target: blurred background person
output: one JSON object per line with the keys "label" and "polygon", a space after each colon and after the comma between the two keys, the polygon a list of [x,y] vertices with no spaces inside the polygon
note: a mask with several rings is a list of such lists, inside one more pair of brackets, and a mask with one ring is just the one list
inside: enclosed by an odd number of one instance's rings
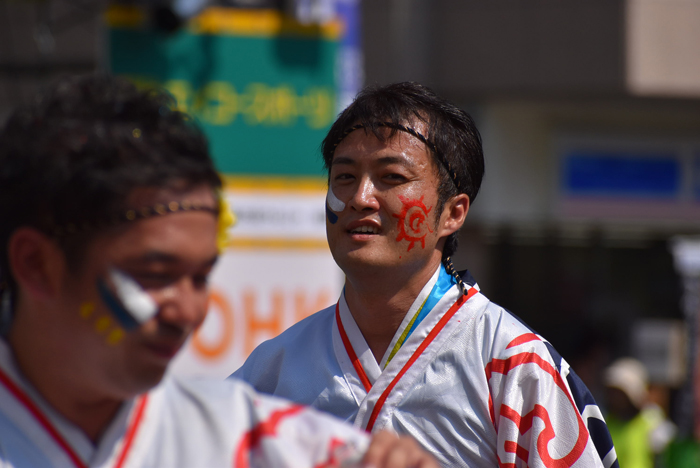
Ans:
{"label": "blurred background person", "polygon": [[607,413],[606,419],[621,467],[630,468],[653,468],[656,464],[656,460],[676,434],[676,430],[673,424],[669,421],[661,408],[649,399],[647,371],[642,363],[632,358],[622,358],[615,361],[605,369],[603,379],[606,390]]}

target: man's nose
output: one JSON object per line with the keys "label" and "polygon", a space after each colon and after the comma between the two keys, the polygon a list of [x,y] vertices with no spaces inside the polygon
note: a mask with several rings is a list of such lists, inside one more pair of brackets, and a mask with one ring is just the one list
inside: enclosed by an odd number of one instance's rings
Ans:
{"label": "man's nose", "polygon": [[199,325],[204,318],[207,308],[207,304],[208,292],[206,288],[196,286],[192,278],[188,276],[184,276],[177,281],[169,285],[158,292],[156,300],[160,307],[158,316],[161,321],[186,329],[190,329]]}
{"label": "man's nose", "polygon": [[352,208],[358,211],[370,209],[375,210],[379,208],[379,204],[376,195],[376,188],[372,180],[369,176],[363,176],[359,181],[355,191],[352,196],[349,203]]}

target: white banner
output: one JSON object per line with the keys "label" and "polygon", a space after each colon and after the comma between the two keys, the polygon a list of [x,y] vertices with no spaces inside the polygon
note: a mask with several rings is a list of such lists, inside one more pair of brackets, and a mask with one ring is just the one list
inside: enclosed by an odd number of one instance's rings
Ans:
{"label": "white banner", "polygon": [[239,367],[252,350],[261,342],[277,335],[290,326],[309,315],[334,303],[340,294],[344,277],[330,255],[325,236],[325,180],[233,179],[227,185],[227,197],[239,220],[231,232],[230,246],[221,257],[210,278],[211,292],[208,316],[173,363],[171,371],[183,375],[202,375],[226,377]]}

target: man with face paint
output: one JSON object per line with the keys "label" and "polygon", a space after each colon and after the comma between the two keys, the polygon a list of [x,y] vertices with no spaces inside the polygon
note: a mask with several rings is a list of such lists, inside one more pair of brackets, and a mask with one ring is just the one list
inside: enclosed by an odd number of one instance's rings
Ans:
{"label": "man with face paint", "polygon": [[509,312],[486,299],[469,273],[456,273],[450,259],[457,246],[457,234],[478,191],[485,168],[480,137],[470,116],[417,83],[401,83],[363,90],[332,126],[321,148],[330,175],[326,208],[328,241],[334,259],[346,275],[345,286],[338,303],[306,319],[256,349],[235,376],[252,383],[256,389],[315,406],[371,432],[387,429],[412,435],[446,467],[617,467],[615,452],[602,415],[585,386],[551,345]]}
{"label": "man with face paint", "polygon": [[241,381],[191,381],[165,376],[167,366],[190,334],[204,319],[207,303],[207,278],[218,257],[217,240],[226,227],[225,204],[219,197],[220,179],[208,154],[206,140],[186,115],[176,111],[168,95],[138,91],[126,81],[97,76],[65,79],[31,105],[14,113],[0,133],[0,289],[3,335],[0,341],[0,467],[341,467],[377,466],[436,467],[435,462],[411,440],[384,433],[371,442],[366,434],[330,416],[284,400],[260,395]]}

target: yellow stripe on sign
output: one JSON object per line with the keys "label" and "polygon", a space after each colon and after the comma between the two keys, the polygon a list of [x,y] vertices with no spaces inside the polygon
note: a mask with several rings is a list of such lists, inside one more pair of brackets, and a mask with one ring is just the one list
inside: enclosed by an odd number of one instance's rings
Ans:
{"label": "yellow stripe on sign", "polygon": [[[322,25],[305,25],[300,23],[292,17],[272,9],[244,9],[220,7],[208,7],[186,24],[187,31],[193,34],[203,34],[254,37],[267,37],[290,36],[336,40],[340,37],[343,31],[343,24],[338,20],[331,21]],[[144,25],[147,17],[145,10],[137,6],[129,5],[111,5],[106,12],[106,22],[110,27],[127,28],[139,27]]]}
{"label": "yellow stripe on sign", "polygon": [[333,21],[320,25],[303,25],[293,18],[278,11],[270,9],[234,9],[222,7],[210,7],[205,10],[188,24],[189,31],[196,34],[208,34],[269,37],[280,36],[321,37],[325,39],[334,40],[339,38],[342,32],[342,23],[338,21]]}
{"label": "yellow stripe on sign", "polygon": [[328,244],[326,240],[316,239],[296,239],[274,238],[261,239],[259,238],[235,238],[228,241],[227,248],[235,250],[329,250]]}
{"label": "yellow stripe on sign", "polygon": [[112,4],[107,9],[104,16],[106,24],[111,27],[120,28],[129,28],[138,27],[144,25],[146,20],[146,14],[144,10],[134,5],[124,5]]}
{"label": "yellow stripe on sign", "polygon": [[285,192],[324,193],[327,191],[327,180],[323,177],[294,177],[272,176],[235,176],[223,175],[224,186],[227,191],[240,192],[266,192],[281,193]]}

